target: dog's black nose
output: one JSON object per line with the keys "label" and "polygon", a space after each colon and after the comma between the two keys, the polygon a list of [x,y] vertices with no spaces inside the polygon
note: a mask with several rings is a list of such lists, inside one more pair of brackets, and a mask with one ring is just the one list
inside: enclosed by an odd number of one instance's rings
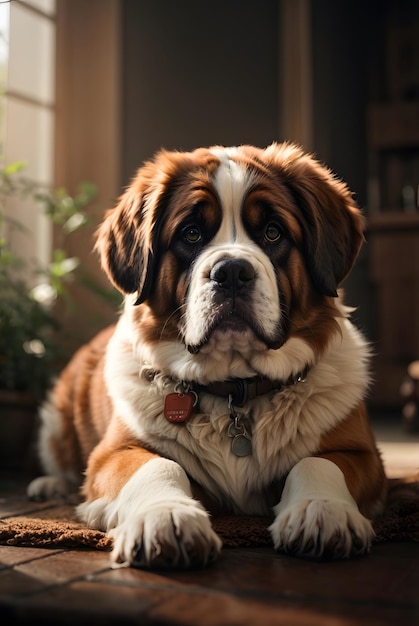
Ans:
{"label": "dog's black nose", "polygon": [[250,262],[242,259],[224,259],[215,264],[210,274],[210,278],[217,283],[219,287],[233,293],[239,291],[250,284],[255,279],[255,271]]}

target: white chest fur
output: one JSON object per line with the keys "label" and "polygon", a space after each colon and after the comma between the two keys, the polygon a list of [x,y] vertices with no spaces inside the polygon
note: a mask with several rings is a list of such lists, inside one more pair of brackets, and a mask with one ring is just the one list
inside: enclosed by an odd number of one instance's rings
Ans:
{"label": "white chest fur", "polygon": [[[158,374],[151,380],[145,374],[147,365],[135,354],[131,344],[127,343],[126,322],[121,318],[120,326],[109,345],[106,372],[107,384],[117,412],[137,438],[163,455],[177,461],[186,472],[216,497],[231,504],[233,510],[248,513],[263,514],[268,512],[269,506],[253,496],[285,475],[300,459],[316,452],[321,436],[340,422],[362,398],[366,387],[366,363],[367,347],[362,337],[347,320],[340,320],[341,332],[335,335],[322,359],[311,368],[306,381],[257,398],[241,409],[251,432],[252,454],[239,458],[231,451],[231,439],[227,433],[231,420],[227,400],[205,394],[200,397],[199,409],[186,423],[172,424],[165,419],[163,409],[165,396],[174,391],[175,384],[169,377]],[[282,349],[266,356],[272,362]]]}

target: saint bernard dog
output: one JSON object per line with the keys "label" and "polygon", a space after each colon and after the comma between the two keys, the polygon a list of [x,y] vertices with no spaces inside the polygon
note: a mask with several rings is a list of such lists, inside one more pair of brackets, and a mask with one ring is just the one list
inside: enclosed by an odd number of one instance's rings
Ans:
{"label": "saint bernard dog", "polygon": [[189,153],[161,151],[142,168],[98,230],[96,246],[109,279],[125,296],[123,311],[115,327],[109,328],[77,352],[62,374],[41,412],[39,452],[46,475],[35,479],[28,487],[29,498],[51,498],[81,488],[82,501],[77,512],[87,526],[105,531],[113,540],[112,562],[117,565],[157,568],[200,567],[217,558],[222,544],[211,525],[211,514],[271,516],[270,533],[276,551],[312,558],[344,558],[369,552],[373,536],[371,520],[382,511],[387,483],[363,401],[369,382],[369,346],[351,321],[337,289],[350,270],[362,245],[364,220],[347,187],[330,170],[293,144],[273,144],[263,150],[252,146],[200,148]]}

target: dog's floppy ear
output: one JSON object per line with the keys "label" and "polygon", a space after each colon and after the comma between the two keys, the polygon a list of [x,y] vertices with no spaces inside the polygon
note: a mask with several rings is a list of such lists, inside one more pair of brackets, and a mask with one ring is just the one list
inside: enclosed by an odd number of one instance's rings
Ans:
{"label": "dog's floppy ear", "polygon": [[159,205],[161,193],[151,185],[153,164],[149,163],[139,170],[136,177],[128,189],[121,197],[117,206],[107,212],[104,220],[97,232],[96,248],[100,254],[102,266],[113,285],[125,295],[137,293],[136,304],[140,304],[148,297],[151,288],[154,269],[158,259],[158,243],[163,217],[163,210]]}
{"label": "dog's floppy ear", "polygon": [[303,234],[302,247],[308,270],[314,285],[319,292],[325,295],[336,297],[338,286],[349,273],[357,257],[364,240],[364,219],[347,186],[328,169],[298,147],[291,144],[280,145],[274,144],[265,151],[274,159],[275,166],[280,169],[282,178],[289,189],[297,206],[297,215]]}

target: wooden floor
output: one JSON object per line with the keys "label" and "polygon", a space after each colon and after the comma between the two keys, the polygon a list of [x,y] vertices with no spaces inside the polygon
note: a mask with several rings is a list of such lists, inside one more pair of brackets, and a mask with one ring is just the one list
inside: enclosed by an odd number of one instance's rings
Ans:
{"label": "wooden floor", "polygon": [[273,555],[270,549],[227,549],[218,563],[203,571],[168,573],[152,573],[130,569],[110,570],[107,553],[0,547],[0,616],[3,624],[119,624],[178,624],[195,626],[218,625],[345,625],[417,625],[419,621],[419,544],[395,544],[378,545],[370,556],[361,560],[336,563],[311,563],[283,556]]}
{"label": "wooden floor", "polygon": [[[120,626],[135,624],[210,626],[238,625],[273,626],[348,626],[419,625],[419,544],[397,542],[377,545],[368,557],[344,562],[312,562],[275,554],[268,548],[225,549],[219,561],[207,569],[187,572],[153,572],[124,568],[114,570],[109,567],[109,553],[99,551],[61,550],[0,546],[0,624],[114,624]],[[387,437],[392,456],[389,461],[397,463],[403,459],[403,448],[399,446],[397,453],[391,440]],[[19,514],[19,510],[9,510],[7,496],[1,493],[0,509],[8,515]]]}

